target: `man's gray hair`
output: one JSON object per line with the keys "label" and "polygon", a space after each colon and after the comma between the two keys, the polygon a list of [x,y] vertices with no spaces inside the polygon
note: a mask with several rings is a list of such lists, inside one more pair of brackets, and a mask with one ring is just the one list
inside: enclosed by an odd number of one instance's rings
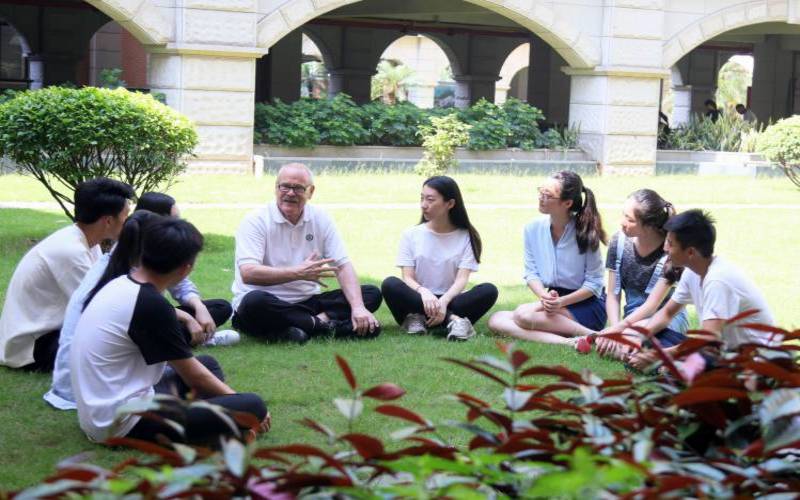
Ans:
{"label": "man's gray hair", "polygon": [[287,168],[298,168],[304,170],[308,175],[310,181],[310,185],[314,185],[314,176],[313,172],[309,169],[307,165],[299,162],[291,162],[281,166],[277,174],[276,183],[282,172]]}

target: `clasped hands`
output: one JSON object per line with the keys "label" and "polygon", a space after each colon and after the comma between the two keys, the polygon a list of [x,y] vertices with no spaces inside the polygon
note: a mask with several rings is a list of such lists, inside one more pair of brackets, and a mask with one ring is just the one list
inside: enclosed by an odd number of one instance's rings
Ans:
{"label": "clasped hands", "polygon": [[555,313],[564,306],[562,297],[560,297],[557,291],[553,290],[549,290],[548,292],[540,297],[540,301],[545,312],[549,314]]}
{"label": "clasped hands", "polygon": [[426,326],[431,327],[439,325],[443,322],[446,316],[447,308],[449,303],[448,299],[438,298],[427,288],[421,287],[417,290],[421,297],[426,318]]}

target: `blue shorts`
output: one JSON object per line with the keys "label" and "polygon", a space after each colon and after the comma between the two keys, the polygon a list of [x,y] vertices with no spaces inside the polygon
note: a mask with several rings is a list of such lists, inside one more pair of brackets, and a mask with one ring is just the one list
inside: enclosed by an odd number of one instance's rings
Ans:
{"label": "blue shorts", "polygon": [[[583,326],[594,331],[599,331],[604,328],[607,320],[607,316],[604,299],[599,298],[593,294],[591,297],[575,304],[568,305],[567,308],[575,320]],[[556,287],[550,289],[555,291],[561,296],[565,296],[575,291]]]}

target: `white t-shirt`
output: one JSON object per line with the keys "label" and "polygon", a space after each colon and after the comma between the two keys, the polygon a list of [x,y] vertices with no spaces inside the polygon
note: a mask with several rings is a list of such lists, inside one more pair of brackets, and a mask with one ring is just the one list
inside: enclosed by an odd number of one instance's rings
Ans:
{"label": "white t-shirt", "polygon": [[[694,304],[700,322],[715,319],[729,319],[748,310],[759,310],[757,314],[745,318],[741,323],[756,323],[774,325],[774,318],[765,299],[757,287],[736,267],[719,257],[714,257],[704,279],[686,267],[683,272],[680,280],[671,299],[680,304]],[[768,343],[771,334],[742,327],[737,324],[724,326],[722,333],[722,339],[726,349],[733,349],[744,343]]]}
{"label": "white t-shirt", "polygon": [[131,400],[152,398],[154,391],[153,387],[162,377],[167,361],[191,358],[192,354],[188,339],[181,328],[174,309],[153,285],[138,283],[128,276],[120,276],[107,284],[98,292],[80,316],[75,331],[70,352],[70,375],[77,408],[80,427],[93,441],[102,441],[110,437],[125,436],[139,420],[138,416],[127,415],[114,424],[118,408]]}
{"label": "white t-shirt", "polygon": [[320,293],[320,285],[311,281],[295,281],[274,285],[264,286],[244,284],[238,267],[245,264],[254,264],[280,268],[295,266],[300,264],[316,251],[317,259],[334,259],[332,265],[341,266],[349,261],[345,247],[331,218],[326,212],[306,204],[301,220],[294,226],[280,212],[275,202],[266,207],[251,213],[244,218],[236,234],[235,259],[234,266],[235,278],[232,288],[234,309],[238,309],[240,302],[247,293],[257,290],[267,291],[282,300],[292,303],[301,302]]}
{"label": "white t-shirt", "polygon": [[17,266],[6,291],[5,303],[0,316],[0,364],[14,368],[32,364],[34,344],[37,338],[47,333],[61,328],[68,302],[72,294],[78,287],[86,273],[101,254],[99,246],[89,247],[86,237],[77,225],[70,225],[51,234],[28,251]]}
{"label": "white t-shirt", "polygon": [[470,242],[469,232],[465,229],[460,229],[447,233],[436,233],[429,229],[426,224],[419,224],[404,231],[401,238],[397,263],[397,267],[414,267],[416,281],[436,295],[444,294],[453,284],[459,269],[468,269],[474,272],[478,270],[478,264],[475,258]]}

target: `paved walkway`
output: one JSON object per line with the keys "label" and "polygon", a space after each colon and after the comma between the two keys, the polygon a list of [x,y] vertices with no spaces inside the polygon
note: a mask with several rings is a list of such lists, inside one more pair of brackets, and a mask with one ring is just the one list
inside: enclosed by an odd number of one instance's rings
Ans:
{"label": "paved walkway", "polygon": [[[749,210],[781,209],[782,210],[800,210],[800,204],[752,204],[730,203],[700,203],[698,204],[686,204],[685,209],[691,208]],[[419,203],[317,203],[313,205],[328,209],[367,209],[390,210],[404,210],[415,209],[419,208]],[[188,203],[180,202],[181,209],[253,209],[263,207],[265,203]],[[11,201],[9,202],[0,202],[0,208],[17,208],[55,210],[60,211],[60,206],[54,202],[23,202]],[[469,210],[476,210],[513,209],[520,210],[535,210],[539,206],[535,204],[496,204],[470,203]],[[622,209],[622,204],[599,203],[600,208],[609,209]]]}

